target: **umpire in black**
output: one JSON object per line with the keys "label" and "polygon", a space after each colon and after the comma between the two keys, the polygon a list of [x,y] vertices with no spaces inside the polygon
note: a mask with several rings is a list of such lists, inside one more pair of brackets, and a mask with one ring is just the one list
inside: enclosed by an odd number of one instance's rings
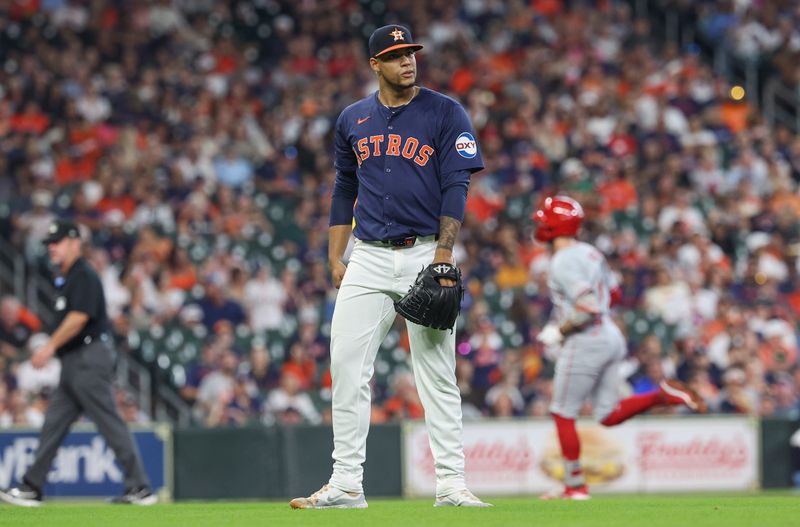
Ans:
{"label": "umpire in black", "polygon": [[82,256],[82,243],[78,226],[70,221],[57,220],[51,224],[45,241],[51,262],[57,268],[55,310],[58,325],[47,343],[33,353],[30,360],[34,367],[41,368],[56,354],[61,360],[62,368],[59,385],[51,395],[34,460],[19,486],[0,492],[0,499],[12,504],[24,506],[38,506],[42,499],[42,491],[54,457],[73,423],[85,412],[111,447],[124,474],[125,494],[113,499],[114,503],[149,505],[158,501],[150,489],[150,485],[131,435],[115,406],[112,387],[115,358],[102,284],[96,272]]}

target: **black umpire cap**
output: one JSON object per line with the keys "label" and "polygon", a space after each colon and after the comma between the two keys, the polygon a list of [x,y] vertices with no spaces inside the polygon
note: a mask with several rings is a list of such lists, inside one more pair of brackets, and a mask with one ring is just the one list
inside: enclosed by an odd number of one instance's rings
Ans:
{"label": "black umpire cap", "polygon": [[369,52],[371,57],[377,58],[386,53],[394,50],[406,48],[412,48],[414,52],[424,47],[420,44],[414,43],[410,30],[406,27],[401,25],[388,25],[376,29],[372,34],[369,40]]}
{"label": "black umpire cap", "polygon": [[73,222],[68,220],[58,219],[52,222],[48,228],[48,235],[43,239],[43,243],[46,245],[59,242],[65,238],[71,238],[80,239],[80,232],[78,226]]}

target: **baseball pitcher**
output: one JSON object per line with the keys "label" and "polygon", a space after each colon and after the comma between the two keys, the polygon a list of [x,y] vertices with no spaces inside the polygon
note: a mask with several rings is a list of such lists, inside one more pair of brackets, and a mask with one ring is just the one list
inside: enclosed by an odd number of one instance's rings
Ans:
{"label": "baseball pitcher", "polygon": [[[370,66],[379,83],[378,91],[344,109],[337,122],[335,133],[335,166],[337,175],[331,203],[329,242],[329,261],[334,285],[339,288],[331,328],[332,415],[334,436],[333,473],[328,483],[310,496],[291,500],[292,508],[367,508],[362,483],[371,408],[370,382],[377,352],[399,311],[407,320],[414,375],[425,415],[436,472],[436,506],[489,506],[468,491],[465,483],[460,396],[455,377],[455,335],[453,331],[463,286],[451,252],[463,218],[470,175],[484,167],[470,120],[460,103],[434,91],[416,86],[416,51],[423,47],[413,41],[409,29],[399,24],[377,28],[369,39]],[[355,244],[347,266],[342,261],[355,216]]]}

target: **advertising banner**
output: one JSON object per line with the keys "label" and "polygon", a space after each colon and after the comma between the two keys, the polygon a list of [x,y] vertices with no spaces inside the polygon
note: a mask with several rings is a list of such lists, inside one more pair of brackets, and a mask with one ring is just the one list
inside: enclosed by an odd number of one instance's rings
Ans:
{"label": "advertising banner", "polygon": [[[45,497],[109,497],[123,494],[123,474],[116,462],[114,454],[103,438],[91,427],[76,427],[67,435],[52,465],[44,491]],[[160,425],[151,429],[134,429],[133,435],[153,489],[163,499],[170,498],[171,476],[171,431],[168,426]],[[19,482],[32,462],[38,443],[38,431],[27,429],[0,430],[0,488],[7,488]]]}
{"label": "advertising banner", "polygon": [[[659,492],[705,490],[749,490],[758,485],[758,426],[756,421],[742,417],[638,418],[617,427],[607,428],[590,421],[579,421],[578,430],[582,445],[581,460],[588,484],[597,492]],[[554,426],[550,420],[489,420],[464,422],[464,442],[467,484],[475,494],[495,495],[536,494],[557,488],[563,477],[563,464]],[[435,492],[434,465],[424,422],[406,422],[403,439],[403,458],[404,494],[408,496],[433,496]]]}

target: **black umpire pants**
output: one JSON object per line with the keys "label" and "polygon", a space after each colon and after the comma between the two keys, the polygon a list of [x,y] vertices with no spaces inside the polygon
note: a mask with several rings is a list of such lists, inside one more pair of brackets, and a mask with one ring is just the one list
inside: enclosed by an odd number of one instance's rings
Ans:
{"label": "black umpire pants", "polygon": [[61,359],[62,368],[59,385],[51,395],[40,435],[40,441],[33,463],[24,477],[25,482],[43,490],[54,457],[73,423],[84,413],[94,422],[98,430],[115,453],[116,459],[124,474],[124,485],[126,490],[150,486],[142,465],[140,457],[126,424],[117,411],[112,389],[115,353],[109,343],[97,340],[64,355]]}

